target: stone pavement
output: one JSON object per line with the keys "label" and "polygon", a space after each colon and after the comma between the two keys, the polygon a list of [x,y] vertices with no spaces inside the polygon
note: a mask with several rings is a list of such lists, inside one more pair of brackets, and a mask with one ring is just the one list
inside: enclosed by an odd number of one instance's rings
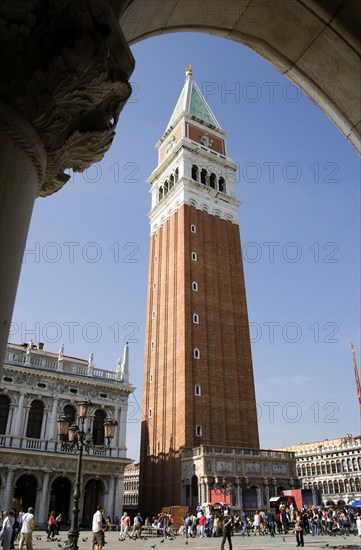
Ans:
{"label": "stone pavement", "polygon": [[[186,545],[186,540],[178,535],[175,540],[166,540],[161,544],[162,538],[147,538],[147,540],[128,540],[123,542],[119,541],[117,532],[106,533],[106,544],[102,550],[220,550],[221,538],[188,539],[188,545]],[[273,539],[268,536],[261,537],[252,535],[247,538],[237,534],[232,538],[233,546],[233,550],[285,550],[296,547],[295,535],[289,534],[284,536],[278,535]],[[319,550],[320,548],[335,549],[361,550],[361,539],[353,535],[346,538],[339,536],[335,537],[325,536],[319,536],[313,537],[309,535],[305,537],[305,549],[312,550]],[[44,531],[35,531],[33,538],[33,543],[34,550],[59,550],[63,547],[66,540],[66,532],[60,532],[61,542],[46,542],[46,535]],[[81,531],[79,539],[79,550],[90,550],[91,544],[92,533],[88,531]],[[226,543],[225,550],[228,550],[228,543]],[[41,537],[41,540],[37,540],[36,536]]]}

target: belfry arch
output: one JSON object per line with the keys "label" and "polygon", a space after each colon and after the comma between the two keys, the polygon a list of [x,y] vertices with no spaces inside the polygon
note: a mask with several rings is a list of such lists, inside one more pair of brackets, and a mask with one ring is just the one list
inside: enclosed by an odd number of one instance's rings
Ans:
{"label": "belfry arch", "polygon": [[[194,31],[212,34],[242,43],[260,55],[298,86],[325,112],[356,150],[360,151],[360,85],[359,70],[360,44],[358,36],[360,25],[359,3],[351,0],[286,0],[271,2],[259,0],[78,0],[75,5],[71,0],[63,0],[61,11],[52,10],[50,3],[31,0],[21,12],[9,3],[2,13],[3,32],[0,80],[0,181],[1,287],[0,329],[1,333],[0,366],[3,360],[15,299],[25,244],[35,199],[39,196],[45,197],[59,190],[69,180],[64,170],[71,169],[81,172],[102,158],[111,145],[120,113],[131,93],[129,82],[135,62],[129,46],[148,37],[175,32]],[[82,78],[74,78],[73,67]]]}

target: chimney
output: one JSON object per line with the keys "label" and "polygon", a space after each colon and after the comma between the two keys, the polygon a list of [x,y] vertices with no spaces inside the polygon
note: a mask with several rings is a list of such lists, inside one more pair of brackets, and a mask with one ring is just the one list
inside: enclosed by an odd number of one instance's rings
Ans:
{"label": "chimney", "polygon": [[37,349],[39,350],[43,350],[44,348],[44,343],[42,342],[38,342],[38,344]]}

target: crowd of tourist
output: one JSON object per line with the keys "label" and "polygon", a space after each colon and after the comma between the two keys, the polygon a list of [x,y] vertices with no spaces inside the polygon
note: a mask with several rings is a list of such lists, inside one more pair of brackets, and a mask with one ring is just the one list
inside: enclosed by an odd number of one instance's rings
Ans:
{"label": "crowd of tourist", "polygon": [[277,511],[273,509],[248,514],[244,511],[233,515],[229,507],[225,506],[224,509],[212,510],[210,506],[198,506],[196,514],[188,514],[184,519],[184,523],[178,532],[186,537],[225,537],[224,526],[231,517],[230,526],[231,535],[237,533],[243,536],[268,536],[273,537],[291,532],[295,534],[298,546],[304,546],[303,535],[319,536],[326,535],[336,536],[341,535],[345,537],[355,534],[361,537],[361,512],[356,512],[351,508],[343,507],[338,509],[330,508],[313,507],[297,509],[292,504],[288,507],[281,505]]}

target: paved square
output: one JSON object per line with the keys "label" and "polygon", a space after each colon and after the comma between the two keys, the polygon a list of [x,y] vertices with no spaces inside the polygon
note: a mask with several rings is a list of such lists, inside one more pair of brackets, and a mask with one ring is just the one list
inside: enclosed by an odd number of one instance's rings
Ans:
{"label": "paved square", "polygon": [[[136,540],[118,541],[118,532],[110,532],[106,534],[106,544],[103,550],[116,550],[120,549],[127,550],[220,550],[221,538],[188,539],[188,544],[186,544],[186,539],[178,535],[175,540],[166,540],[162,543],[163,538],[148,538],[145,540]],[[296,543],[295,536],[291,534],[285,535],[277,535],[273,540],[268,536],[261,537],[252,535],[246,538],[237,534],[232,538],[233,546],[233,550],[285,550],[296,547]],[[326,536],[315,536],[305,535],[305,548],[311,550],[319,550],[320,548],[335,549],[361,550],[361,539],[353,535],[345,538],[341,536],[334,537]],[[33,536],[34,544],[34,550],[49,549],[57,550],[63,547],[66,540],[66,532],[60,532],[61,541],[46,542],[46,535],[44,531],[36,531]],[[90,550],[92,535],[91,531],[81,531],[79,539],[79,550]],[[225,550],[228,550],[228,543],[226,543]],[[36,539],[40,536],[41,540]]]}

